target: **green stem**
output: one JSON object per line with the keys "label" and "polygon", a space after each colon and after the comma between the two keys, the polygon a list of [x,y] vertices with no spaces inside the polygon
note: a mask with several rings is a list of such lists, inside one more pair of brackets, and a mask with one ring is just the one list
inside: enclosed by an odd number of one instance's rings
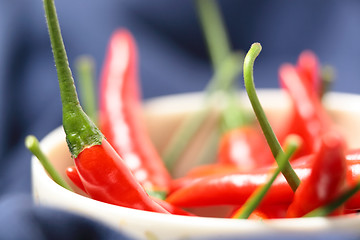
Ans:
{"label": "green stem", "polygon": [[209,107],[206,107],[185,119],[183,123],[179,126],[165,149],[162,155],[163,160],[168,170],[169,170],[171,173],[177,161],[188,145],[195,134],[205,121],[211,110]]}
{"label": "green stem", "polygon": [[30,135],[26,137],[25,142],[25,146],[31,151],[34,156],[36,156],[46,171],[55,182],[66,189],[73,191],[69,185],[67,183],[60,175],[53,166],[44,153],[41,149],[39,143],[38,139],[34,136]]}
{"label": "green stem", "polygon": [[267,183],[258,189],[252,194],[241,208],[239,213],[237,214],[237,218],[242,219],[247,219],[251,214],[258,206],[261,202],[264,197],[279,174],[284,168],[289,161],[289,160],[293,155],[298,148],[301,142],[298,137],[288,137],[286,145],[285,152],[280,152],[276,159],[278,166]]}
{"label": "green stem", "polygon": [[[235,84],[233,84],[236,77],[242,70],[238,64],[243,61],[243,54],[239,53],[229,54],[231,53],[224,26],[221,14],[215,1],[213,0],[196,0],[195,2],[200,20],[207,44],[210,55],[215,71],[214,77],[210,81],[206,88],[205,87],[206,100],[210,97],[217,91],[227,91]],[[211,113],[211,107],[207,104],[204,109],[189,117],[180,125],[162,154],[165,164],[170,172],[190,142],[194,135],[195,135]]]}
{"label": "green stem", "polygon": [[82,56],[77,59],[76,64],[76,68],[77,70],[81,93],[80,92],[81,102],[84,110],[91,119],[97,124],[97,116],[96,93],[94,89],[95,81],[95,66],[94,59],[90,56]]}
{"label": "green stem", "polygon": [[[283,152],[282,148],[279,142],[272,129],[263,109],[257,96],[253,79],[253,70],[254,62],[257,57],[261,51],[262,47],[261,47],[260,43],[254,43],[251,47],[245,58],[243,70],[245,86],[248,96],[256,116],[264,134],[274,157],[274,158]],[[300,183],[300,180],[291,166],[290,163],[286,163],[286,164],[282,172],[288,183],[294,192],[295,192]]]}
{"label": "green stem", "polygon": [[226,106],[223,111],[221,115],[221,130],[222,132],[226,132],[240,127],[245,126],[251,123],[253,119],[248,115],[242,107],[238,100],[239,99],[236,91],[229,91],[226,97]]}
{"label": "green stem", "polygon": [[318,208],[306,214],[304,217],[321,217],[330,215],[333,212],[338,208],[341,206],[354,195],[360,190],[360,181],[358,181],[355,185],[347,190],[347,191],[330,203],[324,206]]}
{"label": "green stem", "polygon": [[103,136],[99,130],[84,112],[80,106],[71,71],[69,65],[67,56],[60,29],[55,6],[53,0],[43,0],[48,29],[54,58],[57,71],[63,109],[63,124],[69,149],[75,159],[79,153],[86,147],[101,144]]}
{"label": "green stem", "polygon": [[[192,115],[185,119],[183,123],[179,126],[165,149],[162,154],[162,157],[167,168],[171,172],[175,164],[190,142],[193,137],[206,120],[211,112],[213,108],[208,99],[208,101],[205,103],[205,107],[198,112]],[[211,80],[206,92],[207,93],[206,97],[211,97],[216,90],[220,90],[227,89],[232,82],[235,78],[242,70],[240,65],[238,64],[242,62],[241,54],[232,54],[224,61],[219,69]],[[217,84],[222,83],[221,87]],[[224,81],[220,81],[221,78]]]}
{"label": "green stem", "polygon": [[332,66],[326,65],[321,70],[321,82],[320,97],[322,98],[326,93],[330,91],[332,85],[333,85],[335,77],[335,71]]}
{"label": "green stem", "polygon": [[215,127],[216,128],[211,129],[203,143],[203,145],[200,149],[198,155],[197,165],[201,165],[213,163],[216,160],[218,148],[220,134],[219,129]]}
{"label": "green stem", "polygon": [[214,69],[218,69],[223,61],[231,52],[230,47],[220,10],[215,0],[195,0],[197,10],[205,37],[209,52],[214,68]]}
{"label": "green stem", "polygon": [[215,74],[209,82],[205,89],[206,96],[210,96],[214,93],[218,91],[228,92],[229,90],[233,89],[233,87],[236,77],[241,73],[244,56],[242,52],[235,52],[228,55],[222,62],[219,67],[215,70]]}

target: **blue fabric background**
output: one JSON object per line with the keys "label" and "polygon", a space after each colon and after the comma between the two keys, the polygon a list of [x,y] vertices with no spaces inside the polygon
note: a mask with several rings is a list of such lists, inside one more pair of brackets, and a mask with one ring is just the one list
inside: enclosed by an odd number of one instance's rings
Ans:
{"label": "blue fabric background", "polygon": [[[50,131],[61,124],[61,106],[56,74],[46,26],[43,8],[41,0],[0,0],[0,185],[0,239],[126,239],[118,233],[115,233],[98,223],[62,212],[32,205],[30,182],[30,156],[23,143],[26,135],[33,134],[41,139]],[[173,1],[165,0],[133,0],[129,1],[118,0],[91,1],[87,0],[58,0],[56,4],[71,67],[79,55],[88,54],[96,58],[97,74],[100,73],[108,39],[113,30],[120,27],[125,27],[132,31],[138,43],[140,59],[140,74],[144,98],[174,93],[203,90],[212,72],[207,52],[192,0]],[[220,2],[233,48],[246,51],[255,40],[262,44],[263,50],[255,65],[255,79],[257,87],[277,87],[277,69],[282,62],[294,62],[301,50],[310,49],[317,53],[322,62],[336,67],[337,79],[333,89],[337,91],[360,93],[359,79],[360,75],[360,1],[310,0],[296,1],[272,0],[226,0]],[[312,236],[317,239],[355,239],[355,236],[338,233]]]}

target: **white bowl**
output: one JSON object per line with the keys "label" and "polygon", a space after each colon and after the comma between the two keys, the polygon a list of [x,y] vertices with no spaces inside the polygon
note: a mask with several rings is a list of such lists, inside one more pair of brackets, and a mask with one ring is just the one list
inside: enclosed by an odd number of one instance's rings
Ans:
{"label": "white bowl", "polygon": [[[121,207],[100,202],[87,197],[79,190],[75,193],[69,191],[56,184],[47,174],[37,159],[32,157],[32,175],[33,197],[37,204],[55,207],[80,214],[97,220],[139,239],[185,239],[189,237],[212,237],[218,236],[220,240],[223,236],[238,235],[242,237],[251,236],[265,236],[272,233],[291,234],[299,233],[306,234],[319,233],[325,231],[340,231],[360,233],[360,216],[350,217],[345,216],[328,218],[284,219],[267,220],[263,221],[230,219],[210,217],[192,217],[171,215],[148,212]],[[144,111],[150,134],[159,151],[163,148],[177,124],[187,115],[201,109],[203,96],[200,92],[175,95],[155,98],[145,102]],[[349,141],[349,146],[353,148],[360,146],[360,95],[337,93],[329,93],[325,100],[325,104],[331,115]],[[41,146],[56,168],[66,179],[65,168],[73,164],[65,140],[65,136],[61,126],[53,131],[41,141]],[[289,102],[286,95],[276,89],[258,90],[260,100],[270,120],[274,125],[281,124],[277,119],[284,113],[289,106]],[[180,175],[191,166],[187,165],[175,173]],[[250,107],[246,95],[240,97],[245,105]],[[186,162],[186,157],[191,157],[194,151],[190,151],[190,153],[185,155],[182,161]],[[205,129],[211,127],[212,122],[206,126],[203,132],[209,132]]]}

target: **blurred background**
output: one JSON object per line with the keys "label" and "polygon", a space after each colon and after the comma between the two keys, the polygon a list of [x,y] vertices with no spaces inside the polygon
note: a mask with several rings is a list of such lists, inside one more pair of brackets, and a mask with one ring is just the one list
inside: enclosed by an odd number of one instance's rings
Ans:
{"label": "blurred background", "polygon": [[[85,0],[58,0],[56,5],[70,64],[73,69],[77,57],[86,54],[95,58],[97,78],[100,74],[108,40],[112,32],[118,28],[126,28],[132,32],[138,44],[139,56],[139,72],[144,99],[169,94],[203,90],[212,75],[213,70],[195,5],[193,0],[172,1],[166,0],[133,0],[129,1],[121,0],[91,1]],[[255,65],[255,83],[258,88],[271,87],[278,87],[277,71],[281,63],[288,62],[294,63],[302,50],[309,49],[315,52],[322,63],[332,65],[337,72],[333,90],[343,92],[360,93],[360,27],[360,1],[315,0],[293,1],[275,0],[271,1],[259,0],[220,0],[219,4],[232,49],[247,51],[253,42],[261,42],[263,49]],[[61,105],[56,73],[41,0],[0,0],[0,170],[0,200],[19,194],[27,196],[30,194],[30,155],[24,146],[25,135],[33,134],[40,139],[53,129],[61,124]]]}

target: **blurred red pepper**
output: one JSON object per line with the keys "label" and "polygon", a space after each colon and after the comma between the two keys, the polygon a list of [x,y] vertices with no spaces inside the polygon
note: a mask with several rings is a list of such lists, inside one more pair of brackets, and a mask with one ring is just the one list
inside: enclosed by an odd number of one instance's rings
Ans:
{"label": "blurred red pepper", "polygon": [[261,130],[253,126],[243,126],[228,131],[224,133],[220,140],[219,147],[218,162],[221,164],[233,164],[246,171],[247,170],[255,169],[255,168],[268,166],[275,162],[269,147],[263,134]]}
{"label": "blurred red pepper", "polygon": [[[200,165],[195,167],[191,169],[186,173],[185,177],[191,178],[195,178],[207,176],[217,174],[223,174],[237,172],[247,172],[242,169],[242,168],[235,164],[229,164],[213,163],[215,164]],[[177,179],[173,179],[174,182]]]}
{"label": "blurred red pepper", "polygon": [[[348,163],[347,180],[347,181],[350,186],[354,186],[360,179],[360,149],[354,149],[349,151],[346,155],[346,159]],[[360,194],[355,194],[354,196],[347,201],[345,206],[347,209],[354,210],[360,210],[360,203],[359,205],[360,199]]]}
{"label": "blurred red pepper", "polygon": [[190,170],[184,177],[175,179],[172,179],[170,186],[170,189],[169,194],[170,194],[195,181],[198,180],[203,177],[212,175],[221,174],[228,174],[236,172],[241,171],[237,165],[229,164],[210,164],[206,165],[201,165]]}
{"label": "blurred red pepper", "polygon": [[[321,139],[321,145],[319,150],[316,154],[311,169],[311,175],[305,180],[303,180],[294,195],[294,199],[289,208],[287,213],[287,217],[301,217],[318,207],[325,205],[329,203],[343,192],[345,187],[347,171],[347,164],[344,153],[345,145],[344,139],[337,133],[331,132],[324,135]],[[341,209],[337,209],[337,214],[341,213]]]}
{"label": "blurred red pepper", "polygon": [[320,73],[320,66],[319,61],[317,57],[312,51],[308,50],[302,52],[299,56],[296,66],[296,68],[303,81],[307,82],[318,95],[319,96],[321,95],[322,85]]}
{"label": "blurred red pepper", "polygon": [[124,160],[126,164],[131,170],[135,177],[143,186],[149,194],[157,197],[164,198],[169,188],[170,176],[165,167],[148,134],[142,114],[140,90],[138,85],[137,68],[137,55],[135,42],[131,34],[125,30],[117,30],[112,35],[109,44],[101,78],[100,105],[100,117],[99,115],[100,128],[105,136]]}
{"label": "blurred red pepper", "polygon": [[[177,187],[175,191],[169,195],[166,201],[174,205],[181,207],[207,206],[214,205],[241,205],[245,202],[252,192],[267,181],[269,172],[274,169],[272,167],[255,170],[245,173],[242,171],[236,172],[236,168],[231,174],[229,168],[227,173],[223,173],[207,175],[202,172],[203,176],[197,177],[193,175],[190,177],[184,177],[176,180]],[[293,199],[294,193],[289,186],[283,176],[279,176],[276,180],[263,200],[260,207],[278,204],[283,204],[287,205],[291,203]],[[315,154],[311,154],[293,160],[293,168],[303,182],[309,177],[312,168],[312,164],[315,158]],[[346,160],[348,168],[348,181],[354,182],[360,178],[360,149],[350,151],[346,156]],[[349,209],[356,209],[360,208],[360,193],[356,193],[344,206]]]}
{"label": "blurred red pepper", "polygon": [[304,81],[295,66],[288,64],[283,64],[279,70],[279,77],[281,86],[288,94],[292,101],[294,107],[293,110],[293,117],[289,124],[288,133],[296,134],[303,138],[303,146],[298,150],[297,156],[309,154],[316,152],[319,148],[320,144],[320,137],[334,127],[332,121],[323,106],[318,95],[308,81]]}
{"label": "blurred red pepper", "polygon": [[225,94],[226,100],[226,107],[221,111],[220,128],[222,131],[218,146],[217,163],[222,164],[233,164],[244,170],[250,170],[259,167],[267,166],[275,162],[270,149],[267,143],[266,139],[258,125],[253,123],[253,115],[251,118],[239,103],[237,95],[230,91]]}

